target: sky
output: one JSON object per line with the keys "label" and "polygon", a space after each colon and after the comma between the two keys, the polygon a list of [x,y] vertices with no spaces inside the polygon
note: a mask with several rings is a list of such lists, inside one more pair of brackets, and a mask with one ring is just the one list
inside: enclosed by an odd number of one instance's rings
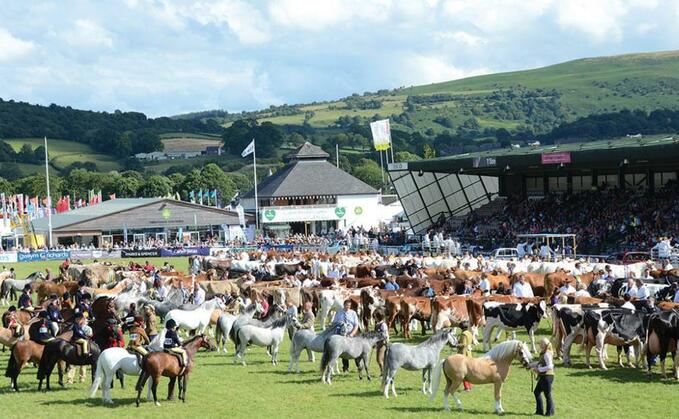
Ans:
{"label": "sky", "polygon": [[261,109],[273,105],[303,103],[340,98],[355,93],[431,83],[490,73],[533,68],[584,57],[679,49],[679,0],[256,0],[183,1],[179,0],[0,0],[0,98],[48,105],[52,103],[100,111],[139,111],[153,117],[222,108],[230,112]]}

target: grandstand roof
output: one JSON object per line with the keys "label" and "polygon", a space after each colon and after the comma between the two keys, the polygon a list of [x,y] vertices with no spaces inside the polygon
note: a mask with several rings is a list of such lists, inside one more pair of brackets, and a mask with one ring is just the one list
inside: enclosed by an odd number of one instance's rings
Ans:
{"label": "grandstand roof", "polygon": [[635,136],[582,143],[555,144],[498,149],[480,152],[459,154],[421,161],[408,162],[408,171],[462,172],[495,176],[504,171],[515,169],[526,171],[534,170],[541,171],[552,168],[556,168],[559,164],[543,164],[540,157],[544,154],[555,153],[570,153],[571,162],[566,164],[570,168],[617,168],[625,159],[630,167],[653,167],[664,164],[676,166],[676,156],[679,152],[679,135],[657,135],[639,137]]}

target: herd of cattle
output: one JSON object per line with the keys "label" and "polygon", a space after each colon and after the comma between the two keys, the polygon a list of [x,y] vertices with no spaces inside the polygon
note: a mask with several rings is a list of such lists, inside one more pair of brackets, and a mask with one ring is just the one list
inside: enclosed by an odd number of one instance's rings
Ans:
{"label": "herd of cattle", "polygon": [[[383,310],[390,331],[411,338],[411,328],[419,323],[423,335],[430,327],[434,331],[468,322],[476,344],[481,337],[485,351],[504,332],[527,331],[535,352],[534,334],[542,320],[551,321],[553,341],[557,355],[569,365],[573,344],[582,345],[589,368],[591,348],[596,348],[600,367],[605,368],[606,344],[618,346],[618,361],[622,366],[621,355],[625,352],[629,364],[633,355],[638,367],[643,360],[650,373],[653,358],[659,354],[663,376],[667,352],[674,357],[679,336],[679,304],[660,302],[654,306],[642,301],[633,301],[637,310],[620,308],[623,302],[618,296],[604,293],[594,298],[568,296],[564,303],[551,305],[548,291],[576,280],[573,274],[576,262],[582,273],[577,280],[589,286],[605,268],[619,278],[626,278],[632,271],[639,277],[650,267],[652,276],[668,282],[678,278],[677,272],[656,271],[651,264],[612,265],[564,260],[560,262],[486,260],[468,257],[391,257],[386,259],[370,254],[346,254],[328,255],[266,252],[250,252],[223,258],[205,257],[200,260],[200,273],[191,276],[174,272],[156,272],[173,291],[182,288],[191,290],[195,281],[205,290],[208,299],[218,296],[246,297],[257,295],[268,299],[272,306],[283,308],[311,302],[321,328],[327,327],[332,312],[342,309],[344,300],[350,300],[359,317],[361,330],[372,329],[373,312]],[[169,311],[177,308],[190,309],[186,299],[167,298],[161,302],[153,299],[154,274],[143,270],[131,271],[126,267],[96,263],[87,265],[72,264],[59,280],[45,281],[37,275],[27,279],[41,300],[52,294],[74,293],[80,280],[86,280],[90,294],[111,297],[118,311],[127,310],[132,302],[138,307],[151,304],[162,319]],[[527,298],[495,293],[498,288],[510,289],[520,273],[530,285],[535,297]],[[476,284],[483,271],[490,284],[491,293],[484,294],[478,289],[468,295],[460,295],[468,283]],[[23,286],[20,280],[4,279],[1,288],[4,299],[12,288]],[[312,275],[317,281],[314,287],[294,286],[293,278],[302,278]],[[382,289],[385,277],[393,277],[401,289],[392,292]],[[221,305],[210,316],[210,325],[217,325],[224,309]],[[416,276],[409,275],[403,267],[413,262],[420,268]],[[339,278],[328,274],[339,265],[349,274]],[[674,377],[679,379],[679,359],[674,358]],[[425,287],[433,289],[434,297],[422,296]],[[253,274],[268,272],[263,280],[255,280]],[[228,337],[218,335],[222,346]],[[189,258],[189,269],[197,264]]]}

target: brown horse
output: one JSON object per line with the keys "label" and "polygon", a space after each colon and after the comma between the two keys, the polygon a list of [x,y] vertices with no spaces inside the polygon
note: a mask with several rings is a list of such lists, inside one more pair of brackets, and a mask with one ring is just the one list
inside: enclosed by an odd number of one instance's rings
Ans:
{"label": "brown horse", "polygon": [[[29,362],[38,365],[43,354],[44,345],[29,339],[18,340],[12,348],[5,374],[6,377],[10,378],[12,390],[18,392],[19,388],[17,380],[19,375],[23,369]],[[73,332],[69,331],[58,336],[60,338],[66,340],[70,340]],[[60,365],[60,369],[64,369],[65,365]]]}
{"label": "brown horse", "polygon": [[429,400],[433,400],[440,384],[442,370],[446,378],[446,386],[444,390],[444,410],[450,411],[448,399],[449,394],[452,393],[458,409],[462,412],[462,404],[455,393],[464,380],[476,384],[488,384],[493,383],[495,388],[495,413],[500,414],[504,413],[501,403],[501,391],[503,383],[508,375],[513,359],[518,356],[526,369],[531,359],[531,352],[526,344],[517,340],[510,340],[497,345],[482,357],[478,358],[467,357],[460,354],[451,355],[436,366],[433,379],[434,387]]}
{"label": "brown horse", "polygon": [[44,301],[48,299],[51,294],[55,294],[61,297],[64,293],[68,291],[72,295],[74,295],[78,287],[78,283],[75,281],[70,281],[66,282],[59,283],[51,282],[44,282],[40,283],[37,287],[37,291],[38,301]]}
{"label": "brown horse", "polygon": [[141,393],[149,377],[152,378],[152,391],[155,404],[159,406],[157,395],[157,387],[160,380],[161,376],[169,377],[170,381],[168,387],[168,401],[173,399],[174,386],[178,377],[179,389],[179,399],[185,402],[186,389],[188,379],[193,367],[193,359],[198,349],[205,348],[208,350],[213,350],[214,346],[207,337],[201,334],[193,337],[186,341],[183,345],[187,355],[187,363],[186,367],[182,369],[177,356],[164,352],[154,352],[150,353],[143,358],[141,362],[141,366],[142,372],[136,386],[137,394],[136,404],[139,408]]}

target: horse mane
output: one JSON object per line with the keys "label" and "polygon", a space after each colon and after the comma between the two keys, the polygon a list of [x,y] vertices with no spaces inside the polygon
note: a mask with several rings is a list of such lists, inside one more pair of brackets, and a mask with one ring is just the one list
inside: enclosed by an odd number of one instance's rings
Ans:
{"label": "horse mane", "polygon": [[274,329],[284,327],[287,323],[287,317],[284,316],[284,317],[277,319],[270,324],[271,329]]}
{"label": "horse mane", "polygon": [[483,357],[492,359],[494,361],[506,360],[508,358],[512,357],[516,350],[517,346],[522,344],[522,342],[518,340],[511,340],[500,343],[496,346],[486,353]]}
{"label": "horse mane", "polygon": [[191,337],[185,341],[183,342],[182,346],[186,346],[192,343],[199,338],[205,338],[205,335],[201,334],[199,334]]}
{"label": "horse mane", "polygon": [[380,332],[374,331],[368,331],[370,332],[365,332],[355,336],[356,338],[369,339],[373,339],[377,337],[381,337],[384,335]]}
{"label": "horse mane", "polygon": [[432,336],[426,340],[420,343],[418,346],[432,345],[448,339],[448,334],[450,333],[450,329],[445,329],[441,330],[436,334]]}

